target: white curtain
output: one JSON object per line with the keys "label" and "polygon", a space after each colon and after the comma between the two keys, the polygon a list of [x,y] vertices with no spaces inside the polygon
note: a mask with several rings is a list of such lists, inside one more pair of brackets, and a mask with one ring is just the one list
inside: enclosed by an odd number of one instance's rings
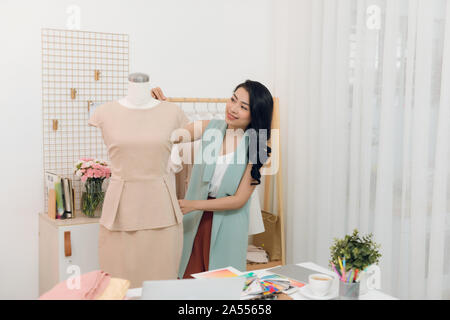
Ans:
{"label": "white curtain", "polygon": [[311,261],[327,267],[333,237],[342,237],[356,228],[363,234],[373,233],[375,241],[381,244],[382,291],[403,299],[450,299],[450,156],[450,1],[442,0],[275,0],[274,4],[275,20],[275,94],[281,98],[281,133],[283,158],[287,244],[287,261],[291,263]]}

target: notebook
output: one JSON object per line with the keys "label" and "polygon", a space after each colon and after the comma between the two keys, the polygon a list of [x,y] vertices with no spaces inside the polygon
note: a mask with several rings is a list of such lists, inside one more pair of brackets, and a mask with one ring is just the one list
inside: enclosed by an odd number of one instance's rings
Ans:
{"label": "notebook", "polygon": [[296,265],[292,264],[289,265],[288,265],[277,267],[270,269],[266,270],[268,271],[279,275],[284,276],[290,279],[296,280],[305,284],[308,283],[308,279],[309,275],[319,272]]}

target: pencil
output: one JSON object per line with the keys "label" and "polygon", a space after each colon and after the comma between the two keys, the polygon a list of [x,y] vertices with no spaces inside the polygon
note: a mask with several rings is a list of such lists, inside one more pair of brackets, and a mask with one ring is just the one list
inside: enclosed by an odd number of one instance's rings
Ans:
{"label": "pencil", "polygon": [[359,271],[358,274],[358,279],[357,277],[356,281],[359,282],[362,274],[365,270],[363,271]]}
{"label": "pencil", "polygon": [[341,271],[341,272],[343,279],[344,282],[345,280],[345,270],[344,268],[341,260],[339,256],[338,259],[340,265]]}
{"label": "pencil", "polygon": [[351,269],[347,280],[347,283],[351,283],[353,273],[353,269]]}
{"label": "pencil", "polygon": [[337,270],[333,262],[331,264],[334,271],[338,276],[341,281],[343,280],[341,275]]}

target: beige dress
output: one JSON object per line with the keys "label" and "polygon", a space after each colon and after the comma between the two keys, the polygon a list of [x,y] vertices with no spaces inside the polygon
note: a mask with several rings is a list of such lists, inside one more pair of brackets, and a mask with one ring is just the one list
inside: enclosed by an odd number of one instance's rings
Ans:
{"label": "beige dress", "polygon": [[130,280],[130,288],[141,287],[144,280],[176,279],[181,255],[183,237],[182,224],[182,214],[177,201],[175,186],[167,169],[167,165],[172,146],[170,139],[171,133],[176,129],[186,125],[189,121],[179,106],[168,102],[163,102],[150,109],[131,109],[121,105],[117,102],[111,102],[100,106],[95,110],[88,124],[100,128],[109,155],[112,174],[105,197],[100,222],[99,247],[99,260],[101,269],[115,277]]}

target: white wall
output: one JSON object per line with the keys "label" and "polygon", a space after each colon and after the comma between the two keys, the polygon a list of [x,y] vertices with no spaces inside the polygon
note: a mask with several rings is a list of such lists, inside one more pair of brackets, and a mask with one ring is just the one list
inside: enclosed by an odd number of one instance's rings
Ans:
{"label": "white wall", "polygon": [[65,28],[68,16],[66,10],[69,5],[75,4],[81,8],[81,30],[102,32],[125,33],[130,34],[130,72],[148,72],[153,83],[162,87],[168,96],[197,97],[228,97],[236,85],[248,78],[262,82],[272,91],[275,66],[272,9],[272,0],[108,0],[85,1],[45,0],[36,1],[0,0],[0,105],[1,109],[0,124],[0,165],[3,181],[0,185],[0,217],[2,224],[0,235],[0,299],[34,299],[38,297],[38,213],[43,207],[43,187],[41,91],[41,28]]}

